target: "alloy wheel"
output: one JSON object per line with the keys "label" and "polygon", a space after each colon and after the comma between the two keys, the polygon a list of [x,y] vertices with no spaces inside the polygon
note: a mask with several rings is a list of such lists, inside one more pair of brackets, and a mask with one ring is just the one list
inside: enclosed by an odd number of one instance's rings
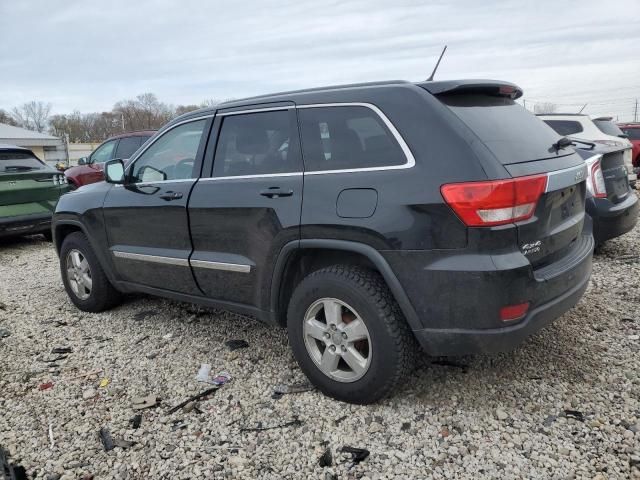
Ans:
{"label": "alloy wheel", "polygon": [[68,282],[74,294],[81,300],[86,300],[90,296],[92,288],[92,281],[91,270],[88,262],[84,255],[78,249],[72,249],[67,253],[66,260],[66,270]]}

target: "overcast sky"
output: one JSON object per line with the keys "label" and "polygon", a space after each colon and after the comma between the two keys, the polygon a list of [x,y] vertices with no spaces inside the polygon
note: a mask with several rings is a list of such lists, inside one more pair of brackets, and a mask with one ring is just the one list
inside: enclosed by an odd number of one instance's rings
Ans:
{"label": "overcast sky", "polygon": [[0,108],[8,109],[33,99],[51,102],[55,113],[110,110],[115,102],[145,92],[155,92],[162,101],[175,104],[199,103],[206,99],[239,98],[263,93],[331,84],[388,79],[418,80],[427,78],[444,43],[449,46],[436,78],[496,78],[515,82],[523,87],[527,101],[549,101],[561,104],[564,111],[580,109],[569,104],[589,103],[586,113],[613,113],[628,121],[633,113],[633,100],[640,95],[640,0],[520,1],[423,1],[401,0],[371,1],[326,0],[258,1],[183,0],[167,1],[125,0],[0,0]]}

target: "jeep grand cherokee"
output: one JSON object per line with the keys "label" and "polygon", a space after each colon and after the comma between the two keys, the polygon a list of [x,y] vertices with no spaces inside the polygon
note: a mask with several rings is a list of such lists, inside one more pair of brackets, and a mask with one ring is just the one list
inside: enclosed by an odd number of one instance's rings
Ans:
{"label": "jeep grand cherokee", "polygon": [[125,166],[117,159],[106,164],[106,180],[64,196],[57,206],[53,227],[63,282],[72,302],[84,311],[97,312],[115,305],[123,292],[140,292],[237,311],[286,328],[293,352],[303,371],[323,393],[348,402],[371,403],[391,392],[410,368],[417,344],[430,355],[450,355],[507,350],[570,309],[584,293],[590,275],[593,244],[590,221],[585,215],[586,164],[562,138],[515,102],[523,91],[508,82],[463,80],[416,83],[396,81],[304,90],[233,101],[184,115],[163,127]]}

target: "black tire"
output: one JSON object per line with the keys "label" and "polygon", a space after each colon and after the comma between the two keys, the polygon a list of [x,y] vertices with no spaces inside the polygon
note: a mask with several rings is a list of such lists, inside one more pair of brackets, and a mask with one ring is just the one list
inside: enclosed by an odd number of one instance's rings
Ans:
{"label": "black tire", "polygon": [[[383,279],[377,272],[359,266],[335,265],[311,273],[296,288],[289,303],[287,324],[289,340],[295,357],[300,367],[312,383],[325,394],[338,400],[358,404],[368,404],[373,403],[390,394],[398,387],[414,365],[414,355],[416,351],[416,342],[396,302]],[[307,310],[317,301],[324,298],[335,298],[353,307],[361,317],[370,335],[371,360],[368,368],[362,377],[350,383],[338,381],[325,374],[316,364],[310,355],[305,344],[303,325]]]}
{"label": "black tire", "polygon": [[[85,235],[80,232],[75,232],[68,235],[63,242],[60,253],[60,269],[65,289],[70,299],[80,310],[88,312],[98,312],[106,310],[120,303],[121,299],[121,294],[111,284],[107,278]],[[87,261],[90,269],[92,285],[88,298],[82,299],[76,295],[71,287],[66,268],[67,255],[74,249],[79,251]]]}

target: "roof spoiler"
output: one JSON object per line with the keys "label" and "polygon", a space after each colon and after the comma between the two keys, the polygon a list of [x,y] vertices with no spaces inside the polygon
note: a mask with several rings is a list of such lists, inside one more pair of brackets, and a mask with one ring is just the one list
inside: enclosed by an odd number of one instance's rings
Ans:
{"label": "roof spoiler", "polygon": [[515,84],[508,82],[492,80],[452,80],[448,81],[424,82],[417,84],[421,87],[425,89],[434,95],[449,93],[482,93],[495,96],[502,96],[517,99],[523,95],[523,90]]}

